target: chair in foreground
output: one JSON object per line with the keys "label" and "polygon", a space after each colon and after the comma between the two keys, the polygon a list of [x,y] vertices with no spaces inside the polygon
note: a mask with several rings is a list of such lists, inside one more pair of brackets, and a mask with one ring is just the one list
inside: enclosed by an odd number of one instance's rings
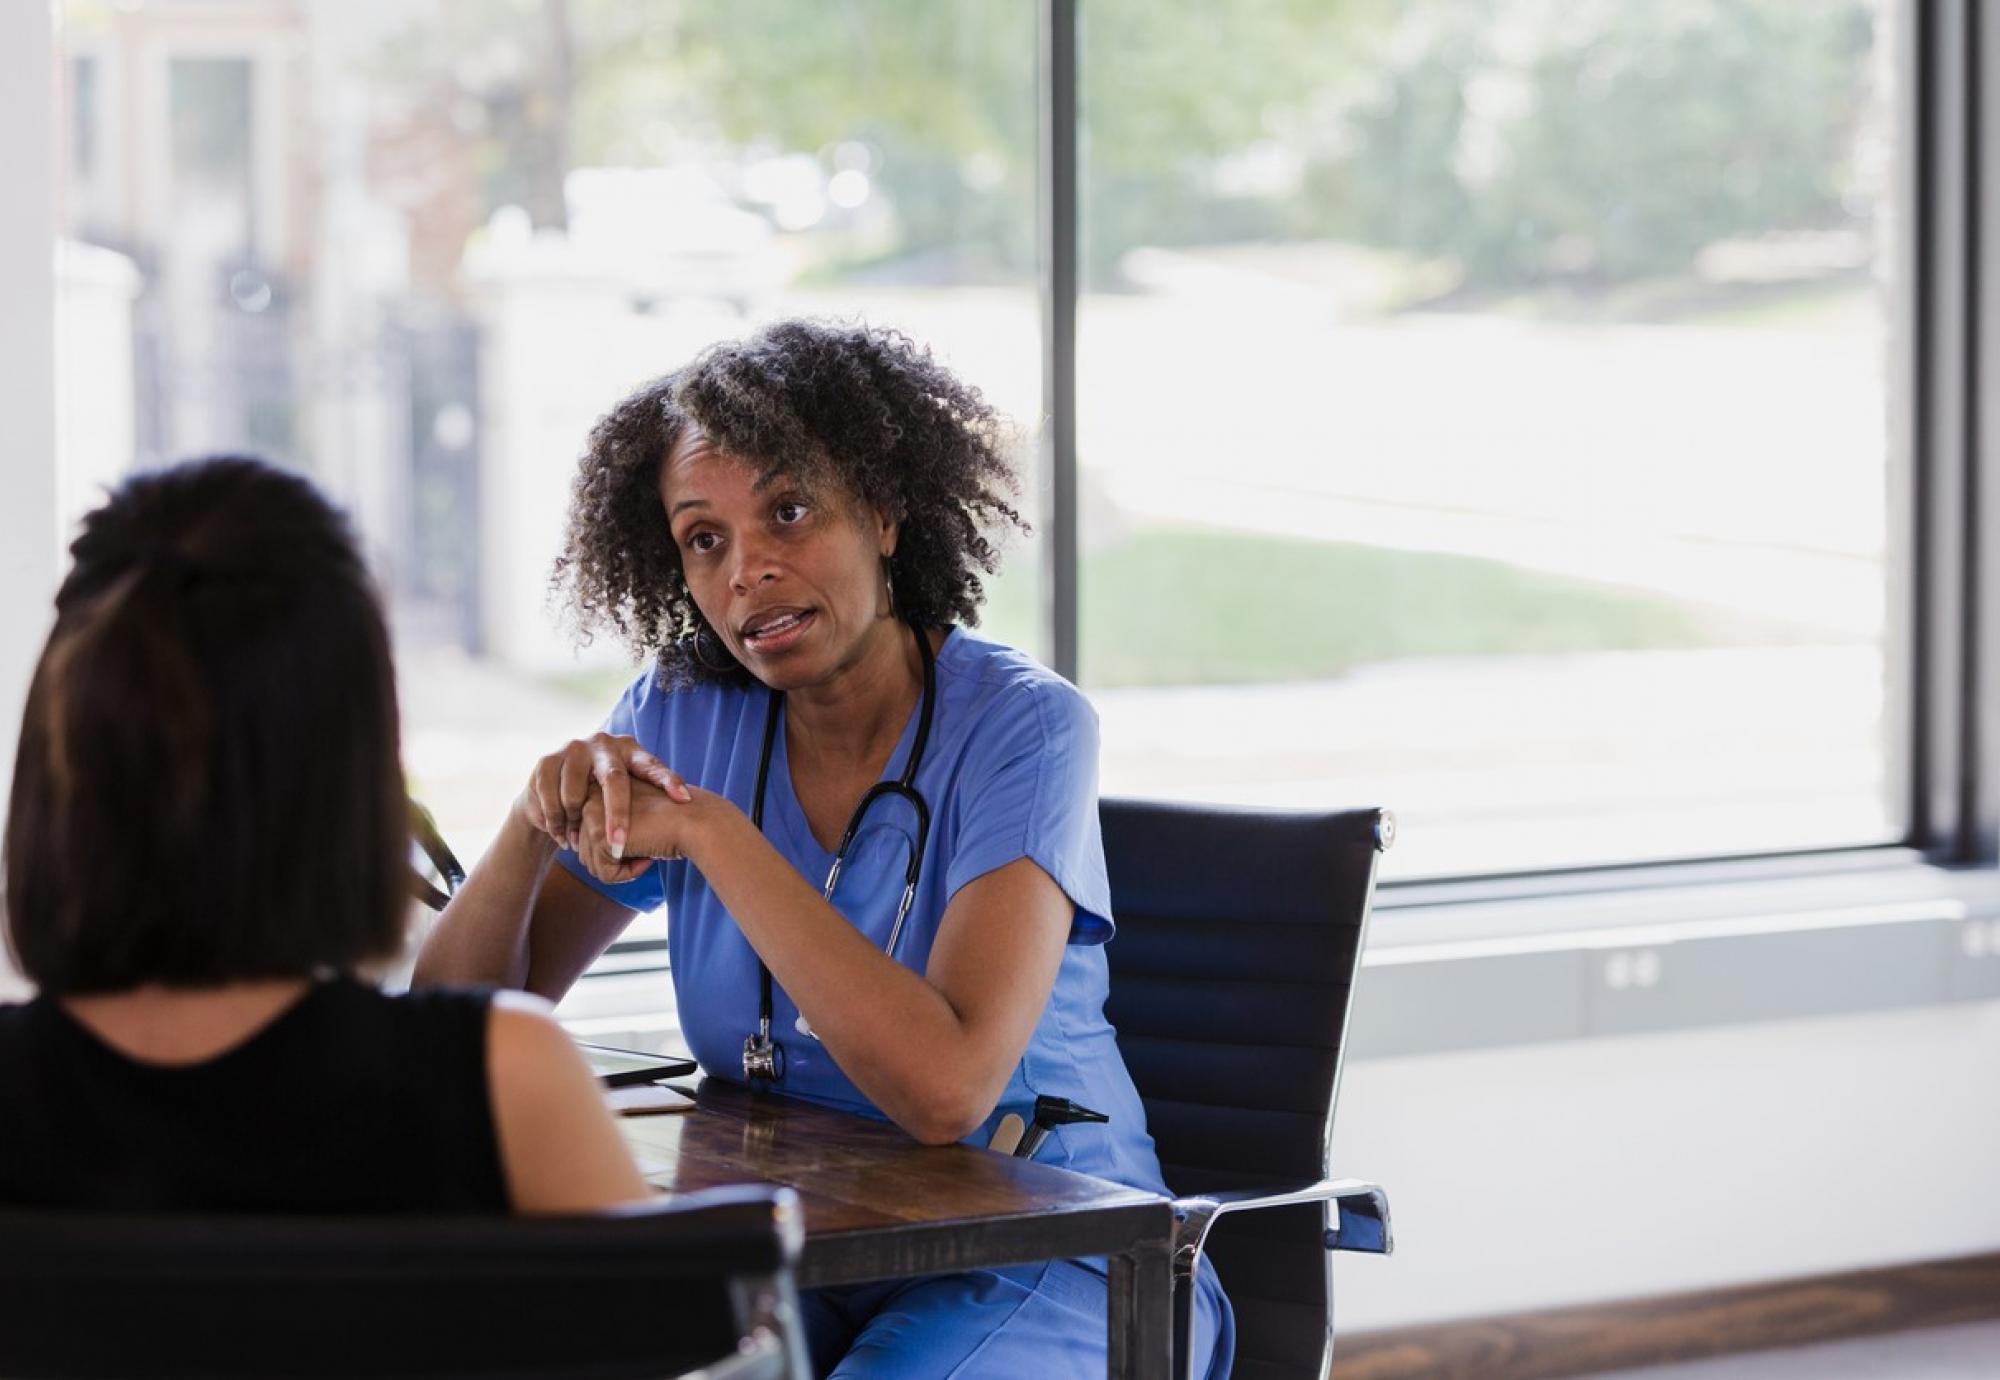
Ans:
{"label": "chair in foreground", "polygon": [[[1105,800],[1100,813],[1118,935],[1107,949],[1111,978],[1107,1011],[1143,1103],[1179,1219],[1175,1257],[1175,1375],[1188,1376],[1191,1279],[1202,1252],[1211,1254],[1236,1312],[1238,1380],[1285,1380],[1326,1375],[1333,1341],[1331,1249],[1387,1253],[1392,1247],[1386,1196],[1376,1184],[1330,1179],[1329,1146],[1352,985],[1357,972],[1379,853],[1393,842],[1393,818],[1384,811],[1284,812]],[[1228,1230],[1209,1236],[1224,1215],[1233,1217]]]}
{"label": "chair in foreground", "polygon": [[791,1273],[803,1232],[795,1198],[788,1189],[746,1187],[714,1190],[584,1218],[161,1216],[0,1209],[0,1374],[11,1376],[321,1376],[660,1377],[694,1372],[719,1380],[800,1380],[808,1374]]}

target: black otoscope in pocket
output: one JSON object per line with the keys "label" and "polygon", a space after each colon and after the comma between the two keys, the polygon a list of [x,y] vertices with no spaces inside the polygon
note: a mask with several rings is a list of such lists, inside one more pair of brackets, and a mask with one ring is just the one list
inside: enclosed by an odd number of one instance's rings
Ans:
{"label": "black otoscope in pocket", "polygon": [[[1039,1095],[1034,1103],[1034,1119],[1019,1136],[1019,1141],[1011,1146],[1011,1155],[1021,1158],[1033,1158],[1052,1130],[1057,1126],[1081,1123],[1108,1123],[1108,1115],[1082,1106],[1066,1098]],[[1001,1127],[988,1147],[1006,1154],[1010,1151],[1007,1139],[1012,1128],[1021,1125],[1018,1116],[1011,1114],[1001,1120]]]}

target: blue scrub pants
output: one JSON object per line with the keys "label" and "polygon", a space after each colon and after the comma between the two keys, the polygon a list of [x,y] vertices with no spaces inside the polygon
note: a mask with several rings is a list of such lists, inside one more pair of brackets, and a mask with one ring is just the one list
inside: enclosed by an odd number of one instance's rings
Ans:
{"label": "blue scrub pants", "polygon": [[[1107,1361],[1107,1285],[1104,1275],[1074,1261],[1056,1261],[1000,1269],[803,1292],[801,1304],[814,1373],[835,1380],[942,1380],[946,1377],[991,1377],[995,1380],[1103,1380]],[[1226,1380],[1233,1351],[1233,1317],[1210,1268],[1203,1268],[1195,1309],[1194,1376]]]}

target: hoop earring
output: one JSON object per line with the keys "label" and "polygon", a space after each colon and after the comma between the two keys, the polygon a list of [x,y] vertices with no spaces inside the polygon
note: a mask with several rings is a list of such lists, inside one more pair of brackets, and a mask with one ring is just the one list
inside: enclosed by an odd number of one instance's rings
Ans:
{"label": "hoop earring", "polygon": [[704,646],[711,643],[720,651],[720,639],[712,630],[704,625],[688,640],[691,658],[704,669],[713,674],[722,675],[736,669],[736,663],[724,653],[722,663],[718,664],[703,653]]}
{"label": "hoop earring", "polygon": [[894,618],[897,613],[897,606],[893,578],[893,558],[885,556],[883,562],[883,571],[889,606],[890,617]]}

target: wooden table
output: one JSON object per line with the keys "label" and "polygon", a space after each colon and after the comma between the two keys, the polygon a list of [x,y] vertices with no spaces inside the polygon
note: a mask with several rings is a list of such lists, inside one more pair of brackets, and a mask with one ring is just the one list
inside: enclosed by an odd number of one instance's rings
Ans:
{"label": "wooden table", "polygon": [[1109,1264],[1109,1374],[1113,1377],[1166,1377],[1170,1358],[1172,1212],[1166,1199],[1063,1169],[960,1145],[926,1148],[892,1125],[711,1078],[699,1084],[696,1110],[620,1119],[622,1128],[650,1183],[667,1191],[687,1191],[759,1180],[796,1190],[805,1218],[805,1241],[797,1279],[802,1287],[849,1284],[1055,1259],[1105,1255]]}

